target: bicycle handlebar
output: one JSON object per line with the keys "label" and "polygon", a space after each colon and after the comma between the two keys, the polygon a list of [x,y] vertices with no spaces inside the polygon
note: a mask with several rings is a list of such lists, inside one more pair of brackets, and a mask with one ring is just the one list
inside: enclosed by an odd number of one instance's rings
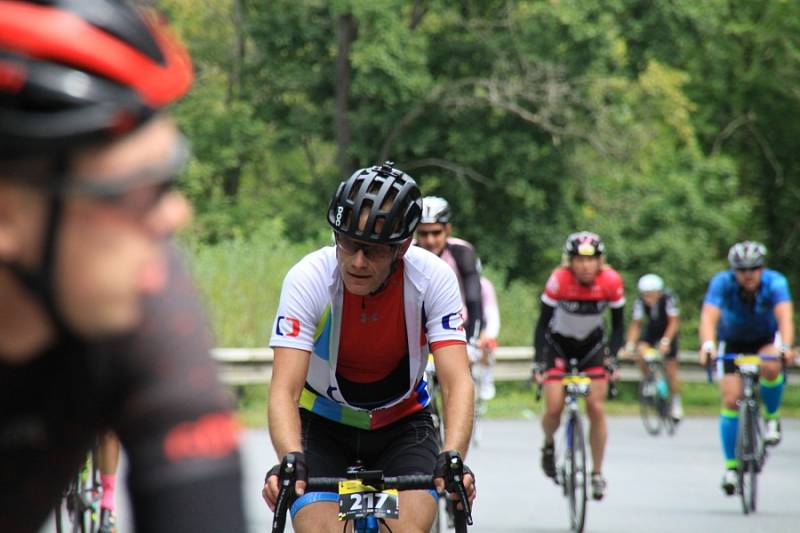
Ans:
{"label": "bicycle handlebar", "polygon": [[[389,489],[404,490],[426,490],[434,488],[433,475],[403,475],[401,476],[387,476],[382,478],[382,482],[377,484],[376,489],[381,490]],[[340,482],[348,480],[347,478],[339,477],[310,477],[307,483],[307,492],[337,492]]]}

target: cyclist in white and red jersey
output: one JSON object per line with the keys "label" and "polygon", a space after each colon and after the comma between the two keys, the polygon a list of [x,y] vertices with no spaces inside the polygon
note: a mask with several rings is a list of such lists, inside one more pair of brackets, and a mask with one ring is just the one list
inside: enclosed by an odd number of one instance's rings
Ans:
{"label": "cyclist in white and red jersey", "polygon": [[[334,231],[336,245],[309,254],[286,274],[270,343],[275,353],[269,403],[269,430],[278,457],[295,454],[299,480],[295,488],[298,497],[290,508],[295,532],[340,532],[342,525],[337,519],[338,494],[318,492],[303,493],[308,476],[339,477],[359,459],[367,469],[380,469],[387,475],[434,474],[441,484],[447,450],[466,455],[471,434],[473,415],[473,388],[465,346],[461,298],[454,273],[434,255],[410,243],[422,210],[420,191],[412,178],[389,163],[362,169],[341,183],[329,207],[328,220]],[[437,496],[426,491],[407,491],[400,493],[400,507],[413,510],[387,522],[394,531],[429,531],[437,510]],[[428,354],[432,353],[444,399],[444,413],[448,422],[443,447],[439,449],[429,406],[430,400],[424,375]],[[278,493],[278,466],[268,472],[262,494],[273,510]],[[471,501],[475,494],[472,474],[467,470],[464,481]]]}
{"label": "cyclist in white and red jersey", "polygon": [[465,328],[468,341],[477,341],[483,324],[481,293],[481,283],[477,256],[474,248],[469,242],[451,236],[452,226],[450,221],[451,211],[449,204],[445,199],[433,196],[423,197],[423,209],[420,223],[416,231],[416,244],[435,254],[445,261],[456,273],[466,311]]}
{"label": "cyclist in white and red jersey", "polygon": [[[601,377],[593,377],[592,392],[587,398],[587,414],[591,421],[590,438],[593,467],[591,475],[592,494],[595,500],[603,499],[607,485],[602,475],[602,465],[607,435],[604,405],[607,389],[606,367],[615,366],[616,355],[623,343],[623,310],[625,302],[622,277],[604,262],[604,244],[598,235],[586,231],[571,234],[564,245],[564,263],[550,275],[541,299],[541,310],[535,331],[535,358],[534,375],[540,383],[543,379],[546,408],[542,421],[545,438],[542,450],[542,467],[546,475],[555,478],[554,434],[559,425],[564,402],[564,394],[560,381],[567,368],[568,359],[578,359],[578,369]],[[607,343],[603,331],[603,313],[609,306],[612,314],[612,331]]]}

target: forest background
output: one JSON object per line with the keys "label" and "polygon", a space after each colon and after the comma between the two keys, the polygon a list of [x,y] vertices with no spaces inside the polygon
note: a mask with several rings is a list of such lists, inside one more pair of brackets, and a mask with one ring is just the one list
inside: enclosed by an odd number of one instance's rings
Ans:
{"label": "forest background", "polygon": [[425,194],[447,197],[453,207],[455,234],[474,243],[499,294],[503,324],[500,341],[506,345],[529,345],[542,284],[559,261],[565,235],[577,229],[597,231],[606,242],[609,262],[624,275],[629,303],[635,296],[635,281],[646,272],[658,272],[682,300],[684,348],[695,347],[698,311],[710,276],[726,267],[726,250],[737,240],[756,239],[768,245],[770,265],[786,273],[796,293],[800,276],[798,200],[800,196],[800,2],[733,0],[533,0],[527,1],[461,0],[163,0],[157,3],[170,17],[193,56],[197,76],[191,95],[177,106],[176,117],[193,144],[194,157],[182,185],[196,207],[196,222],[183,237],[222,346],[266,346],[284,273],[304,254],[331,241],[324,215],[335,186],[355,169],[391,159],[417,179]]}

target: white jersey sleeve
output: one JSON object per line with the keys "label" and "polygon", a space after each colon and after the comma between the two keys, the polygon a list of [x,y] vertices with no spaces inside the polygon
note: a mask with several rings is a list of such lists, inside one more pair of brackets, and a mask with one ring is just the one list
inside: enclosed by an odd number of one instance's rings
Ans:
{"label": "white jersey sleeve", "polygon": [[464,329],[464,312],[462,299],[456,275],[444,261],[436,260],[431,263],[430,273],[431,277],[424,296],[424,311],[426,319],[425,328],[425,333],[429,343],[450,340],[461,340],[466,342],[466,335]]}
{"label": "white jersey sleeve", "polygon": [[327,289],[322,281],[326,278],[319,273],[325,269],[325,256],[318,251],[305,257],[289,271],[284,279],[278,308],[271,332],[270,347],[289,347],[312,351],[317,325],[330,299]]}
{"label": "white jersey sleeve", "polygon": [[632,313],[632,321],[639,321],[643,320],[645,312],[644,308],[644,304],[641,298],[637,298],[634,302]]}

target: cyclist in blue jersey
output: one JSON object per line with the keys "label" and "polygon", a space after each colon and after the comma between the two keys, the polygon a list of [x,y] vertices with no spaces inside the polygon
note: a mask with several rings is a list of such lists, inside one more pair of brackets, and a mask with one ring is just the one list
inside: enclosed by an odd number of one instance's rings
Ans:
{"label": "cyclist in blue jersey", "polygon": [[[745,241],[735,244],[729,251],[728,258],[731,268],[715,275],[710,282],[701,312],[699,332],[701,344],[700,361],[704,366],[715,353],[754,353],[781,355],[788,365],[795,355],[792,346],[794,340],[793,305],[786,278],[779,272],[766,268],[766,247],[755,241]],[[725,459],[726,471],[721,486],[727,495],[735,494],[737,480],[735,452],[738,423],[737,401],[741,393],[741,378],[736,374],[733,361],[718,361],[722,402],[720,421],[720,433]],[[765,361],[761,366],[761,393],[765,406],[767,423],[765,442],[769,445],[777,445],[781,438],[779,412],[784,386],[784,376],[777,361]]]}

